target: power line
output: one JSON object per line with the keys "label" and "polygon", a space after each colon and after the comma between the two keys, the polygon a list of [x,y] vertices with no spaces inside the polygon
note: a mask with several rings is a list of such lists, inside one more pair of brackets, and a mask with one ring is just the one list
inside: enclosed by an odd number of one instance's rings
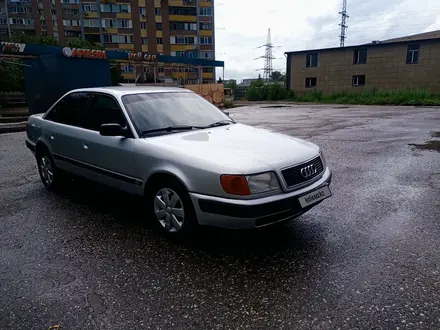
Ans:
{"label": "power line", "polygon": [[258,59],[262,58],[265,60],[264,67],[263,69],[259,69],[259,70],[263,70],[264,74],[263,74],[265,82],[268,82],[271,78],[271,77],[273,70],[273,60],[276,59],[273,55],[272,49],[277,46],[272,45],[271,36],[271,31],[269,27],[268,32],[267,39],[266,43],[256,48],[260,48],[264,47],[265,49],[265,55],[256,58],[254,59]]}
{"label": "power line", "polygon": [[349,27],[346,25],[346,21],[349,17],[347,13],[347,0],[343,0],[342,9],[342,11],[338,13],[341,15],[341,23],[339,24],[341,28],[340,41],[340,47],[344,47],[345,43],[346,35],[346,29]]}

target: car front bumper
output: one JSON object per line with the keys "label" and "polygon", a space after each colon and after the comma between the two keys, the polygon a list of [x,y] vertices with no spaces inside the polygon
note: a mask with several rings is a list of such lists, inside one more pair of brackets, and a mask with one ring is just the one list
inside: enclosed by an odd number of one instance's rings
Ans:
{"label": "car front bumper", "polygon": [[189,193],[195,209],[199,224],[203,225],[239,229],[249,229],[262,227],[266,226],[297,217],[319,204],[329,196],[309,206],[303,208],[299,202],[299,198],[316,190],[330,185],[332,177],[331,171],[327,168],[322,177],[317,181],[308,186],[302,188],[288,193],[284,193],[258,199],[246,200],[231,199],[211,196],[194,193]]}

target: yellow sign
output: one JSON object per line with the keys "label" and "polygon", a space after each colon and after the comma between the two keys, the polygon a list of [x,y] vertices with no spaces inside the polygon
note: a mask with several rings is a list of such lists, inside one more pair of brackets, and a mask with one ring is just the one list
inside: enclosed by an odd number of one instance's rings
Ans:
{"label": "yellow sign", "polygon": [[157,60],[157,55],[153,55],[146,53],[139,52],[137,53],[129,53],[128,55],[128,59],[131,60],[139,61],[156,62]]}

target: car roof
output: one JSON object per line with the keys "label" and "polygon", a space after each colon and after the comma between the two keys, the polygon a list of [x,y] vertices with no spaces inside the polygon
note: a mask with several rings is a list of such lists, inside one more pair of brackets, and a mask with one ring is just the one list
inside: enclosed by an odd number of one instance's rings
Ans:
{"label": "car roof", "polygon": [[85,88],[75,89],[69,92],[90,92],[105,93],[120,97],[126,95],[132,94],[147,93],[171,93],[180,92],[191,93],[192,91],[187,89],[174,87],[147,86],[127,86],[129,87],[121,86],[113,86],[109,87]]}

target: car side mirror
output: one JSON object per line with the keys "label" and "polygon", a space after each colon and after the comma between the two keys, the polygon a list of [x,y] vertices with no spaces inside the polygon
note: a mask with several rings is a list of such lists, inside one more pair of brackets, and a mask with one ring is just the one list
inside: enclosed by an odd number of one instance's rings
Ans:
{"label": "car side mirror", "polygon": [[126,137],[127,135],[127,129],[122,127],[118,124],[114,123],[111,123],[107,124],[102,124],[100,127],[100,135],[105,136],[113,136],[111,137],[121,136]]}

